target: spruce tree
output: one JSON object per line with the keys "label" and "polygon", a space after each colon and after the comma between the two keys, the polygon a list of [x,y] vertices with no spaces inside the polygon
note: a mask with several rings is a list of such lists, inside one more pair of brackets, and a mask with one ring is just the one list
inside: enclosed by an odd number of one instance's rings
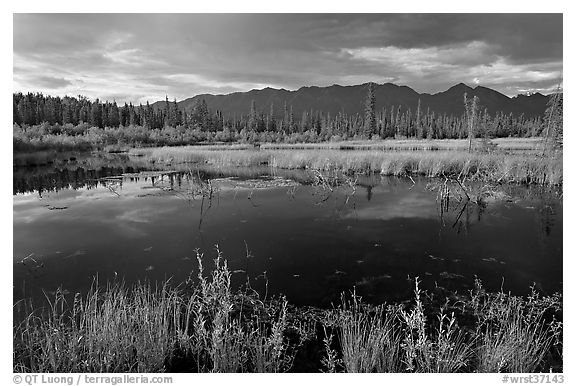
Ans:
{"label": "spruce tree", "polygon": [[421,124],[421,118],[420,120],[421,110],[421,102],[419,98],[418,100],[418,104],[416,114],[416,132],[418,140],[423,138],[423,128]]}
{"label": "spruce tree", "polygon": [[252,131],[257,131],[258,122],[258,118],[257,116],[255,100],[251,100],[251,104],[249,117],[248,122],[248,129]]}
{"label": "spruce tree", "polygon": [[375,104],[375,100],[374,85],[371,81],[368,85],[368,90],[366,99],[365,104],[365,113],[364,130],[364,134],[369,140],[376,132],[376,125]]}

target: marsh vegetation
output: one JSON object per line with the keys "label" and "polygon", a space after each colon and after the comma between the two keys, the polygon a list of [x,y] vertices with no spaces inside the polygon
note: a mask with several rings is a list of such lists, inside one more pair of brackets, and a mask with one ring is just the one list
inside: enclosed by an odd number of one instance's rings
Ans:
{"label": "marsh vegetation", "polygon": [[[156,162],[167,164],[190,163],[207,163],[212,165],[245,167],[265,165],[281,169],[313,169],[328,170],[337,169],[345,173],[376,174],[398,176],[421,175],[427,177],[455,176],[480,181],[504,183],[519,183],[553,185],[562,185],[562,153],[542,156],[520,152],[478,152],[470,153],[461,150],[445,151],[389,151],[367,150],[349,151],[317,149],[266,149],[247,151],[218,150],[214,151],[191,147],[165,148],[135,149],[130,153],[144,156]],[[399,142],[399,148],[406,146]],[[463,146],[461,141],[455,146]]]}
{"label": "marsh vegetation", "polygon": [[14,371],[21,372],[272,372],[295,371],[352,372],[531,372],[562,371],[562,295],[541,296],[534,288],[527,297],[513,296],[504,292],[487,293],[478,280],[473,289],[457,298],[442,298],[437,292],[426,293],[419,288],[419,278],[414,281],[414,296],[410,302],[370,306],[354,293],[342,293],[341,304],[330,309],[300,308],[291,306],[284,298],[265,298],[247,284],[235,291],[231,288],[232,272],[218,250],[211,275],[203,271],[203,255],[198,251],[196,271],[185,282],[176,284],[170,281],[154,284],[148,282],[127,286],[119,281],[104,285],[95,281],[87,295],[66,296],[61,290],[49,298],[49,306],[36,308],[25,300],[14,305],[16,314],[22,316],[14,324]]}

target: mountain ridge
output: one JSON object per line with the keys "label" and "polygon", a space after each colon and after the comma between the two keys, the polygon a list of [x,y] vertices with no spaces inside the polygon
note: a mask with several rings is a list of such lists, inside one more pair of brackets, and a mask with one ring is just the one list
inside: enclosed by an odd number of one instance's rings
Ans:
{"label": "mountain ridge", "polygon": [[[204,99],[212,111],[221,111],[224,116],[244,115],[249,113],[253,99],[258,111],[270,115],[272,103],[275,118],[284,117],[284,104],[289,111],[292,107],[294,119],[298,120],[304,111],[320,111],[334,115],[341,112],[347,114],[363,114],[368,82],[357,85],[303,86],[296,90],[279,89],[268,87],[224,94],[216,94],[202,93],[176,103],[180,110],[190,112],[197,103]],[[516,115],[524,114],[528,118],[543,116],[549,97],[540,93],[510,97],[490,88],[479,85],[473,88],[461,82],[445,90],[433,94],[417,92],[409,86],[389,83],[380,84],[374,83],[374,91],[376,99],[376,112],[386,109],[389,113],[393,106],[396,110],[400,105],[402,110],[410,109],[415,112],[419,102],[421,111],[425,113],[428,109],[436,114],[459,115],[464,113],[463,94],[467,93],[469,98],[477,96],[482,109],[487,109],[489,114],[493,115],[499,112]],[[163,109],[166,101],[159,101],[152,104],[155,109]]]}

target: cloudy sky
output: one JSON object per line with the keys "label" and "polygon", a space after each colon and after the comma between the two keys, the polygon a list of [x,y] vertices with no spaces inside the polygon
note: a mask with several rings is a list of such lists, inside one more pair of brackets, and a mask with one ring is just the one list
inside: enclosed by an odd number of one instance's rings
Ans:
{"label": "cloudy sky", "polygon": [[81,95],[110,100],[140,102],[161,100],[166,96],[180,100],[201,93],[227,93],[267,87],[294,89],[307,85],[358,84],[370,81],[410,86],[418,92],[440,92],[459,82],[490,87],[510,96],[531,91],[551,92],[560,81],[563,69],[562,14],[307,14],[172,14],[15,14],[13,36],[13,91],[38,91],[52,95]]}

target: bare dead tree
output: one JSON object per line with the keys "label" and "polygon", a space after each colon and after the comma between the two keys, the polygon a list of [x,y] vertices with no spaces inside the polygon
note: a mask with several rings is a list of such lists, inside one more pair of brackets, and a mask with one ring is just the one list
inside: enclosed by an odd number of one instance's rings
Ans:
{"label": "bare dead tree", "polygon": [[475,134],[475,128],[477,124],[479,107],[479,97],[475,96],[471,99],[467,99],[467,95],[465,92],[464,97],[464,102],[466,115],[466,119],[468,132],[468,136],[469,146],[468,151],[471,152],[472,148],[472,140]]}
{"label": "bare dead tree", "polygon": [[563,94],[560,90],[560,84],[558,84],[555,93],[551,95],[547,104],[546,115],[546,129],[544,135],[543,156],[547,150],[552,149],[562,144],[563,136]]}

